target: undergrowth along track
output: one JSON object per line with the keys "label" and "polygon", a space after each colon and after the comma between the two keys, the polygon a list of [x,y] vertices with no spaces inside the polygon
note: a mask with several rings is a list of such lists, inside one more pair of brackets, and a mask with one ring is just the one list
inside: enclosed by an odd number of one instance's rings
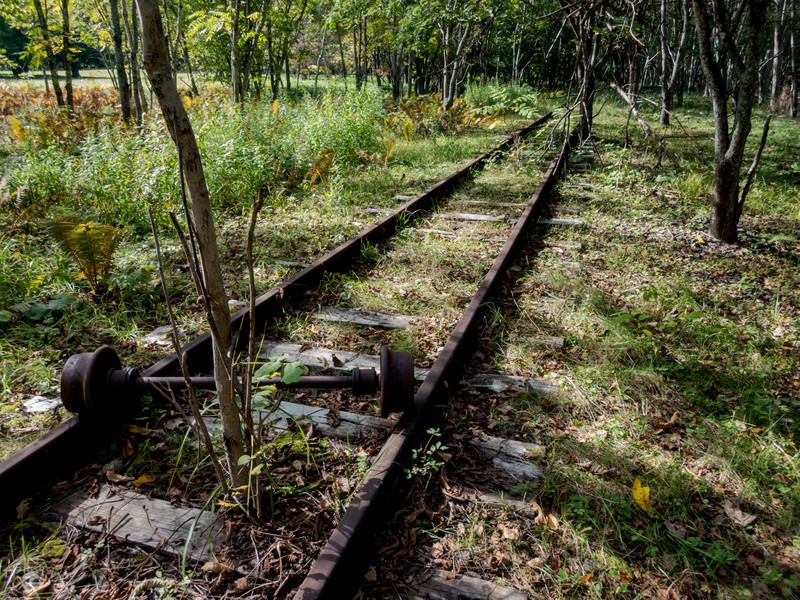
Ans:
{"label": "undergrowth along track", "polygon": [[[397,230],[411,247],[415,246],[414,236],[450,237],[450,233],[440,225],[440,220],[454,220],[471,223],[472,232],[465,236],[463,231],[452,236],[468,245],[482,246],[483,252],[494,257],[486,273],[483,264],[474,264],[465,249],[465,267],[478,292],[466,294],[462,285],[442,293],[471,297],[462,315],[452,327],[453,314],[436,319],[426,314],[427,321],[439,328],[437,334],[424,336],[429,347],[419,350],[428,369],[414,397],[414,411],[408,410],[393,427],[333,531],[295,593],[298,598],[341,597],[341,590],[352,587],[351,571],[363,556],[359,545],[366,533],[365,526],[379,516],[401,473],[401,466],[423,438],[430,423],[460,381],[464,364],[469,360],[482,311],[523,243],[527,231],[540,214],[546,197],[565,161],[574,136],[565,142],[541,180],[534,194],[518,215],[508,216],[510,206],[502,207],[503,216],[497,215],[497,202],[493,214],[453,213],[448,206],[429,219],[430,227],[418,226],[423,216],[436,202],[441,202],[485,162],[512,148],[516,142],[545,121],[546,116],[472,162],[459,172],[437,184],[357,236],[316,261],[257,300],[256,325],[258,332],[273,327],[277,316],[293,303],[305,306],[324,303],[326,292],[330,297],[330,273],[346,271],[372,245],[377,245]],[[3,507],[9,510],[22,497],[31,495],[49,481],[63,479],[69,470],[89,461],[102,438],[97,435],[96,425],[74,416],[39,441],[0,465],[0,485],[9,490],[13,481],[16,494],[5,497]],[[207,370],[210,359],[210,338],[202,335],[184,348],[191,372]],[[142,373],[145,378],[178,374],[177,359],[173,356],[159,362]],[[248,332],[251,315],[243,309],[233,316],[234,329]],[[302,338],[301,350],[321,334],[295,331],[295,337]],[[285,578],[271,592],[284,594],[296,582]],[[335,349],[342,354],[344,344],[340,340]],[[389,305],[378,307],[387,312],[395,312]],[[322,292],[314,291],[322,281]],[[413,220],[417,227],[406,227]],[[443,331],[446,337],[436,341]]]}

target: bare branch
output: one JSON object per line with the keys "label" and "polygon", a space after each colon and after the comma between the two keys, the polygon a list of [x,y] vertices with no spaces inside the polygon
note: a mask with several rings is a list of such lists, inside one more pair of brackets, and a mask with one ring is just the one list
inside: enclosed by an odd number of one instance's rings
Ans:
{"label": "bare branch", "polygon": [[767,115],[759,145],[754,156],[753,161],[746,174],[744,184],[741,191],[738,203],[738,215],[740,216],[747,196],[749,192],[763,152],[767,141],[772,115]]}

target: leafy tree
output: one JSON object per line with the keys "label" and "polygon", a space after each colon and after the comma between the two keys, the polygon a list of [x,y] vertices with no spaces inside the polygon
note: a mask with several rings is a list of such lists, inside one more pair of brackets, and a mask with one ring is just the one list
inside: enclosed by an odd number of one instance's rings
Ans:
{"label": "leafy tree", "polygon": [[18,29],[10,26],[5,18],[0,13],[0,65],[5,58],[6,67],[13,71],[14,75],[18,75],[27,69],[29,61],[23,59],[23,54],[28,41],[26,35]]}
{"label": "leafy tree", "polygon": [[[752,113],[758,89],[759,71],[763,49],[767,2],[763,0],[742,0],[737,4],[730,4],[722,0],[711,3],[701,0],[692,0],[702,65],[711,94],[715,129],[714,148],[714,195],[709,233],[714,237],[725,242],[736,243],[738,235],[737,228],[746,196],[747,184],[743,187],[744,193],[740,194],[740,179],[746,142],[751,129]],[[734,100],[732,125],[730,121],[729,103]],[[732,73],[733,87],[728,87],[728,72]]]}

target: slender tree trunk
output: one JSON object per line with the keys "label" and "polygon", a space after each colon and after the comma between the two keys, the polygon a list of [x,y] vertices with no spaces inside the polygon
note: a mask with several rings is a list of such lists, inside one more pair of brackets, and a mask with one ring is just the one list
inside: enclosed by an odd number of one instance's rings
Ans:
{"label": "slender tree trunk", "polygon": [[260,36],[268,20],[269,10],[269,0],[264,0],[260,7],[260,14],[259,19],[255,27],[250,33],[249,38],[245,44],[245,52],[241,67],[241,89],[244,96],[249,95],[252,81],[252,72],[254,65]]}
{"label": "slender tree trunk", "polygon": [[[682,103],[681,73],[684,51],[688,37],[689,21],[689,7],[688,0],[680,0],[682,9],[682,20],[681,31],[677,49],[673,52],[668,43],[667,26],[668,13],[667,8],[667,0],[661,0],[659,34],[661,46],[661,66],[660,81],[662,94],[661,117],[661,125],[669,125],[669,119],[675,93],[678,87],[679,104]],[[668,62],[671,57],[672,63],[671,69]]]}
{"label": "slender tree trunk", "polygon": [[361,60],[360,53],[361,49],[359,39],[359,28],[357,24],[353,29],[352,33],[353,43],[353,55],[355,76],[356,90],[360,90],[363,84],[363,74],[361,68]]}
{"label": "slender tree trunk", "polygon": [[796,0],[791,0],[791,19],[790,50],[791,54],[790,58],[791,62],[791,104],[790,115],[793,119],[797,117],[798,101],[797,67],[796,60],[796,31],[797,27],[796,4]]}
{"label": "slender tree trunk", "polygon": [[782,70],[783,62],[782,57],[783,27],[785,19],[787,4],[786,0],[775,0],[775,10],[773,27],[772,76],[770,94],[770,111],[774,113],[778,111],[780,107],[780,100],[782,89]]}
{"label": "slender tree trunk", "polygon": [[202,282],[204,289],[200,291],[204,298],[210,321],[213,344],[214,374],[222,419],[223,435],[232,487],[244,485],[247,480],[246,471],[239,463],[244,445],[238,407],[234,395],[232,363],[229,353],[231,346],[230,314],[222,274],[213,216],[201,159],[192,127],[177,90],[177,85],[171,70],[167,44],[156,0],[137,0],[142,24],[143,42],[143,60],[153,90],[157,97],[169,131],[179,153],[180,167],[184,176],[190,200],[192,218],[200,251]]}
{"label": "slender tree trunk", "polygon": [[[199,95],[199,91],[195,80],[183,26],[183,1],[179,0],[178,5],[176,19],[176,30],[174,44],[174,56],[177,57],[179,53],[183,58],[186,71],[189,79],[191,92],[195,96]],[[176,71],[177,73],[177,58],[174,59]]]}
{"label": "slender tree trunk", "polygon": [[50,78],[58,106],[64,106],[65,103],[59,81],[56,62],[52,47],[49,28],[45,9],[42,4],[41,0],[33,0],[40,28],[50,74]]}
{"label": "slender tree trunk", "polygon": [[74,100],[72,80],[72,68],[70,23],[69,8],[69,0],[62,0],[62,34],[63,60],[65,72],[65,93],[66,95],[65,102],[70,114],[74,113]]}
{"label": "slender tree trunk", "polygon": [[186,68],[190,83],[193,96],[199,96],[199,90],[193,72],[192,64],[188,49],[188,46],[186,42],[185,36],[182,32],[180,42]]}
{"label": "slender tree trunk", "polygon": [[346,65],[345,56],[343,34],[339,24],[337,22],[336,27],[339,49],[341,69],[345,86],[345,91],[347,91],[348,82],[347,69]]}
{"label": "slender tree trunk", "polygon": [[662,125],[669,125],[669,117],[672,106],[672,94],[669,88],[667,75],[668,67],[669,48],[667,40],[667,0],[661,0],[660,5],[659,38],[660,36],[661,68],[660,79],[662,96],[660,121]]}
{"label": "slender tree trunk", "polygon": [[[139,19],[137,18],[138,8],[135,0],[131,0],[131,13],[129,40],[129,45],[131,49],[131,78],[133,85],[133,94],[136,126],[141,127],[143,120],[143,114],[146,109],[146,104],[144,90],[142,82],[139,64],[139,42],[140,38],[139,23]],[[127,23],[127,16],[123,14],[123,16]]]}
{"label": "slender tree trunk", "polygon": [[326,25],[323,29],[323,33],[322,38],[320,49],[315,64],[315,70],[313,88],[313,94],[316,95],[317,91],[319,74],[320,66],[322,58],[324,54],[326,44],[328,27]]}
{"label": "slender tree trunk", "polygon": [[241,2],[239,0],[235,0],[231,6],[232,14],[232,21],[230,35],[230,58],[229,56],[231,91],[232,99],[235,104],[243,101],[239,68],[240,63],[239,58],[239,47]]}
{"label": "slender tree trunk", "polygon": [[120,100],[121,110],[123,120],[128,124],[131,120],[131,93],[130,86],[126,71],[125,58],[122,41],[122,32],[119,9],[119,0],[109,0],[112,31],[112,38],[114,51],[115,67]]}

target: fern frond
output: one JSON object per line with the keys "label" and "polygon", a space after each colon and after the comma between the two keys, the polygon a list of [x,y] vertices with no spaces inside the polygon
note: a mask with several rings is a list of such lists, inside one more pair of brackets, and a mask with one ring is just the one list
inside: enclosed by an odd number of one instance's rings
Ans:
{"label": "fern frond", "polygon": [[121,240],[120,230],[112,225],[93,222],[52,221],[47,224],[47,231],[67,255],[76,262],[82,276],[86,278],[94,292],[98,292],[104,281],[114,268],[113,255]]}

